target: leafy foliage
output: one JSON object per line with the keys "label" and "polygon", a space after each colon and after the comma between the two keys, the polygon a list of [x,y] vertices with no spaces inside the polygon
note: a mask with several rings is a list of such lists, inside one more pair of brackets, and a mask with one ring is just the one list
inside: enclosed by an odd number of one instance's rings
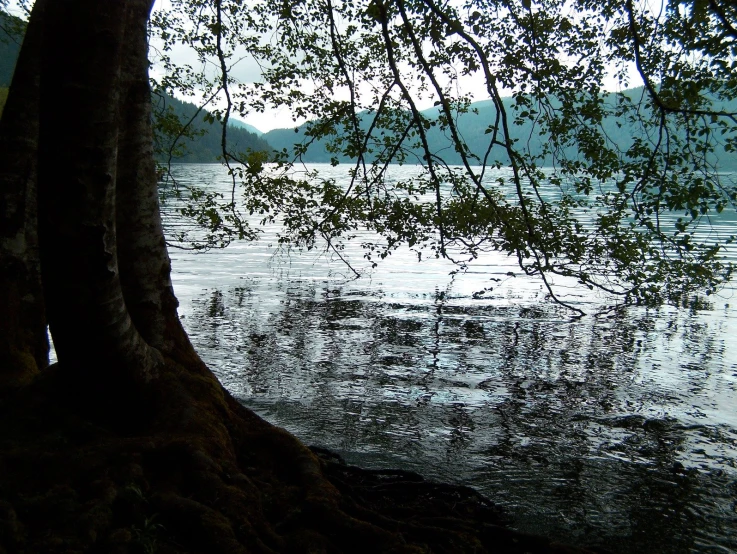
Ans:
{"label": "leafy foliage", "polygon": [[226,246],[234,239],[256,238],[256,231],[250,228],[241,216],[234,198],[227,199],[222,193],[189,183],[179,183],[171,173],[171,164],[175,162],[201,163],[215,162],[224,158],[221,148],[223,135],[228,137],[230,145],[241,159],[269,159],[272,150],[267,142],[242,128],[227,128],[211,112],[189,103],[180,101],[165,93],[154,94],[154,132],[156,157],[159,163],[161,180],[160,194],[162,201],[176,200],[178,215],[195,222],[200,232],[193,233],[187,226],[169,229],[170,241],[168,246],[200,250]]}
{"label": "leafy foliage", "polygon": [[[293,153],[284,150],[273,167],[229,156],[223,139],[224,159],[243,194],[245,210],[284,223],[283,241],[312,247],[321,236],[336,251],[362,227],[382,238],[366,245],[368,258],[381,258],[402,244],[465,264],[487,249],[514,255],[524,273],[540,276],[554,299],[551,275],[565,275],[627,301],[652,302],[678,300],[696,291],[713,292],[734,270],[721,258],[722,248],[734,240],[731,235],[700,243],[694,231],[725,210],[734,210],[737,194],[734,184],[720,172],[720,154],[733,152],[737,144],[734,99],[737,92],[735,6],[718,0],[669,0],[661,11],[652,11],[647,3],[538,0],[371,0],[344,2],[339,0],[261,1],[256,2],[179,0],[172,10],[152,18],[169,53],[177,44],[193,48],[204,70],[176,66],[165,56],[169,85],[221,97],[222,118],[286,105],[297,118],[309,120]],[[334,164],[349,158],[353,165],[351,183],[346,189],[317,175],[297,178],[293,168],[311,143],[321,141]],[[254,83],[237,83],[228,62],[251,55],[262,68],[262,79]],[[387,166],[393,163],[414,163],[423,167],[422,176],[403,183],[387,180]],[[469,141],[458,122],[471,114],[484,119],[484,135]],[[471,88],[480,82],[486,101],[483,117],[478,111]],[[621,90],[641,84],[639,91],[605,94],[605,86],[612,78]],[[596,221],[594,227],[581,226],[582,214]],[[441,149],[429,138],[440,135],[447,139]],[[419,109],[434,102],[435,114]],[[511,103],[501,99],[511,91]]]}
{"label": "leafy foliage", "polygon": [[[165,72],[152,83],[166,103],[157,113],[157,127],[167,160],[210,161],[219,157],[228,167],[234,183],[230,197],[193,189],[185,212],[208,230],[207,240],[196,247],[225,246],[231,239],[257,236],[242,217],[247,213],[284,224],[281,242],[311,248],[322,242],[339,254],[342,243],[366,228],[378,238],[365,243],[367,259],[378,260],[402,245],[452,259],[462,268],[487,249],[514,255],[524,273],[540,276],[555,299],[551,276],[564,275],[629,302],[677,301],[696,292],[713,293],[734,271],[721,255],[735,236],[710,236],[708,242],[696,240],[696,231],[727,210],[734,210],[737,191],[725,169],[732,169],[737,147],[736,7],[717,0],[669,0],[659,12],[632,2],[493,0],[367,0],[357,3],[324,0],[239,2],[235,0],[175,0],[172,9],[154,13],[151,22],[157,63]],[[232,112],[241,115],[276,107],[289,107],[296,118],[310,120],[291,135],[297,143],[272,157],[260,153],[268,146],[250,135],[246,144],[229,124]],[[311,159],[315,152],[326,162],[353,164],[348,188],[317,175],[295,172],[295,163]],[[232,66],[246,56],[261,67],[261,79],[248,84],[236,81]],[[392,163],[421,165],[422,175],[402,182],[386,177]],[[219,106],[209,113],[170,99],[173,90],[201,98],[201,105]],[[170,55],[184,46],[194,51],[198,63],[177,65]],[[10,33],[22,33],[22,21],[2,16]],[[207,155],[186,154],[186,141],[205,148]],[[622,92],[605,92],[613,78]],[[595,221],[594,227],[581,225],[582,218]]]}

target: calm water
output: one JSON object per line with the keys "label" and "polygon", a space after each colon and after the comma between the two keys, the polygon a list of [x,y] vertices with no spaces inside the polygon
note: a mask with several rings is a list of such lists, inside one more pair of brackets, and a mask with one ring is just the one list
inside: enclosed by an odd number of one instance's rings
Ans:
{"label": "calm water", "polygon": [[[276,228],[271,228],[255,243],[236,243],[224,250],[198,254],[172,249],[175,285],[183,321],[199,352],[231,392],[266,419],[289,430],[307,442],[338,451],[348,462],[367,467],[401,467],[435,479],[472,485],[508,509],[517,528],[580,544],[605,546],[616,552],[736,552],[737,544],[737,301],[730,290],[717,295],[707,310],[630,308],[572,321],[570,313],[546,301],[539,282],[506,275],[517,268],[504,257],[486,257],[464,274],[450,277],[451,265],[434,259],[417,264],[409,253],[396,253],[361,279],[351,279],[345,266],[325,255],[274,250]],[[216,187],[228,185],[221,167],[184,165],[173,168],[178,180]],[[600,300],[566,283],[559,283],[567,299],[593,312]],[[361,267],[361,252],[349,248],[347,255]],[[472,294],[492,284],[495,290],[479,299]],[[340,177],[343,168],[320,167]],[[169,226],[182,224],[169,214]]]}

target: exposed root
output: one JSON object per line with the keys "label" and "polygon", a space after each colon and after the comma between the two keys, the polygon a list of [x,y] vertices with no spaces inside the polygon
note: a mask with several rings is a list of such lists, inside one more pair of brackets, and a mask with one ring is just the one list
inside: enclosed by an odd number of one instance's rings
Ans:
{"label": "exposed root", "polygon": [[471,489],[430,483],[413,473],[368,471],[350,467],[325,451],[311,451],[286,431],[270,425],[235,401],[203,366],[185,368],[170,361],[166,375],[144,391],[110,391],[101,383],[75,383],[59,367],[45,371],[35,382],[3,400],[0,411],[0,552],[68,553],[73,552],[233,554],[242,553],[515,552],[576,552],[505,529],[499,509]]}

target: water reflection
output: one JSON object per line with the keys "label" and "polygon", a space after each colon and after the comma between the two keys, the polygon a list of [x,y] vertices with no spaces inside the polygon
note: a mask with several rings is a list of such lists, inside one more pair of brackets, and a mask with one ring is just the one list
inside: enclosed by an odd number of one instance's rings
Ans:
{"label": "water reflection", "polygon": [[726,552],[737,547],[737,425],[735,421],[735,352],[728,338],[734,319],[672,310],[618,310],[606,318],[571,321],[568,313],[553,306],[475,305],[439,294],[406,300],[388,298],[381,290],[360,290],[312,281],[244,279],[242,286],[214,290],[192,300],[187,326],[198,348],[229,389],[264,416],[310,442],[336,450],[353,463],[375,467],[404,467],[440,479],[470,484],[509,508],[519,529],[552,534],[564,540],[604,546],[618,552]]}
{"label": "water reflection", "polygon": [[[184,323],[199,352],[229,390],[269,420],[292,431],[308,443],[336,450],[350,462],[366,467],[400,467],[440,480],[469,484],[506,506],[521,530],[548,534],[568,542],[602,546],[619,553],[737,552],[737,340],[737,319],[729,295],[715,298],[709,309],[624,309],[572,321],[568,312],[546,302],[539,282],[507,274],[516,270],[513,259],[492,255],[476,260],[468,272],[450,279],[448,263],[430,258],[417,265],[414,255],[396,252],[363,279],[346,283],[335,278],[343,268],[322,257],[272,250],[278,228],[265,228],[261,240],[202,255],[172,250],[175,286]],[[230,185],[220,166],[180,166],[179,180]],[[565,299],[595,313],[597,300],[589,291],[570,286],[562,292]],[[355,241],[342,253],[359,266],[363,255]],[[715,228],[732,234],[734,220],[716,221]],[[492,283],[492,293],[478,295]],[[320,171],[340,171],[325,165]]]}

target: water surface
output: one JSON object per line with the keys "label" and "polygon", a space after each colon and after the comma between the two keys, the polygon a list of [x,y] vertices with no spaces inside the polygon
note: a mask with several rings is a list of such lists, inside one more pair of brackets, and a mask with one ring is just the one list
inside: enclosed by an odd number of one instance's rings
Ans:
{"label": "water surface", "polygon": [[[517,268],[504,257],[486,257],[464,274],[449,276],[452,266],[438,259],[417,263],[410,253],[398,252],[373,272],[355,281],[345,266],[324,254],[276,251],[273,227],[258,241],[202,254],[172,250],[175,286],[183,322],[201,355],[235,397],[270,421],[284,427],[307,442],[337,451],[350,463],[373,468],[397,467],[412,470],[434,479],[471,485],[507,508],[517,528],[580,544],[605,546],[616,552],[737,552],[737,322],[732,291],[721,292],[706,308],[628,308],[575,320],[568,311],[547,301],[539,282],[507,275]],[[221,187],[227,177],[219,166],[175,166],[177,178]],[[600,299],[567,283],[561,283],[566,299],[594,313]],[[359,264],[360,250],[346,252]],[[494,290],[479,297],[473,293],[492,286]]]}

